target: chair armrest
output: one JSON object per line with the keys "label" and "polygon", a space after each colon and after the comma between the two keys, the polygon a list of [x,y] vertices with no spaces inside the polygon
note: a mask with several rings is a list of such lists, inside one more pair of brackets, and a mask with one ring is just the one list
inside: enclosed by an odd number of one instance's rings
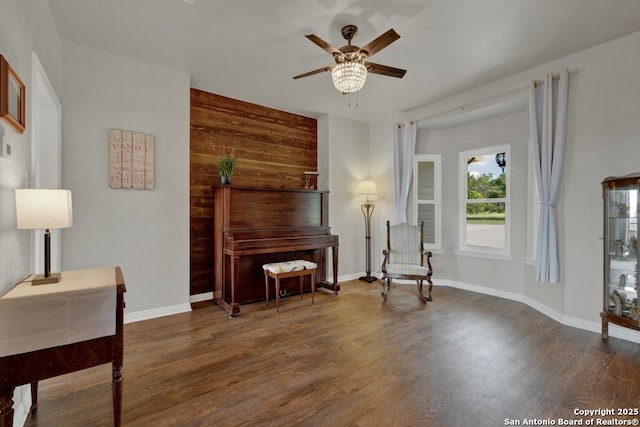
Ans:
{"label": "chair armrest", "polygon": [[430,262],[430,258],[432,257],[432,252],[430,251],[425,251],[424,254],[427,255],[427,263],[429,272],[429,276],[431,276],[433,274],[433,270],[432,266]]}

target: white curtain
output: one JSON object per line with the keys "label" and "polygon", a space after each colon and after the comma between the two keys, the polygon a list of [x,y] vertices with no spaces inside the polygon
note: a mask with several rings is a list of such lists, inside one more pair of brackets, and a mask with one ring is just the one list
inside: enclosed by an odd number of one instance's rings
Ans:
{"label": "white curtain", "polygon": [[407,222],[407,208],[409,189],[412,177],[413,161],[415,151],[417,123],[408,121],[396,125],[394,131],[394,181],[396,208],[396,224]]}
{"label": "white curtain", "polygon": [[546,76],[544,82],[537,85],[533,80],[530,85],[529,103],[531,136],[531,142],[533,146],[534,164],[539,200],[539,214],[535,277],[537,281],[547,283],[557,283],[559,279],[559,266],[557,240],[556,212],[555,207],[560,184],[565,143],[569,77],[568,70],[563,70],[556,79],[550,73]]}

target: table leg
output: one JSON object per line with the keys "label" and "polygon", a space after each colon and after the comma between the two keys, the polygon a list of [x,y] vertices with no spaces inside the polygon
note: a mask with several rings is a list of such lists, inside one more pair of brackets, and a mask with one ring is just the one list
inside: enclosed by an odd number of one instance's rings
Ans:
{"label": "table leg", "polygon": [[123,368],[124,356],[124,331],[123,327],[124,313],[124,308],[125,304],[123,294],[119,292],[117,301],[118,307],[116,315],[116,336],[114,342],[112,365],[112,387],[114,427],[120,427],[121,423],[122,405]]}
{"label": "table leg", "polygon": [[13,427],[13,417],[14,413],[13,408],[13,395],[14,387],[7,387],[0,391],[0,426],[5,427]]}
{"label": "table leg", "polygon": [[340,288],[338,282],[338,247],[332,247],[333,263],[332,261],[333,269],[333,277],[334,289],[334,294],[337,295]]}
{"label": "table leg", "polygon": [[122,393],[123,373],[122,366],[117,366],[114,362],[112,370],[113,375],[112,384],[113,401],[114,421],[114,427],[120,427],[121,423],[122,403]]}
{"label": "table leg", "polygon": [[32,402],[30,410],[32,416],[37,414],[38,406],[38,381],[34,381],[36,382],[31,382],[31,398]]}

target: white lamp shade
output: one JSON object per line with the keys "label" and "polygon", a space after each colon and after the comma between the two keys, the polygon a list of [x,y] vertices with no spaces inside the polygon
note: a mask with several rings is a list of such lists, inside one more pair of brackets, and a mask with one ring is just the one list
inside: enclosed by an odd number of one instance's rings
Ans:
{"label": "white lamp shade", "polygon": [[360,182],[357,190],[357,194],[360,198],[365,199],[369,201],[377,200],[378,196],[377,194],[377,190],[375,182],[371,180],[365,180]]}
{"label": "white lamp shade", "polygon": [[17,229],[47,229],[66,228],[71,227],[73,223],[72,208],[72,199],[70,190],[56,189],[15,189],[16,214]]}

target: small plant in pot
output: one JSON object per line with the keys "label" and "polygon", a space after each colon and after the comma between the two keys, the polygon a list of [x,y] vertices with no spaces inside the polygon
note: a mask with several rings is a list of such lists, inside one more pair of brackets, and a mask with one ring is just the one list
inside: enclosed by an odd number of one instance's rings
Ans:
{"label": "small plant in pot", "polygon": [[238,159],[235,153],[231,152],[232,153],[224,153],[219,156],[217,164],[216,169],[220,176],[221,184],[231,184],[231,176],[233,172]]}

